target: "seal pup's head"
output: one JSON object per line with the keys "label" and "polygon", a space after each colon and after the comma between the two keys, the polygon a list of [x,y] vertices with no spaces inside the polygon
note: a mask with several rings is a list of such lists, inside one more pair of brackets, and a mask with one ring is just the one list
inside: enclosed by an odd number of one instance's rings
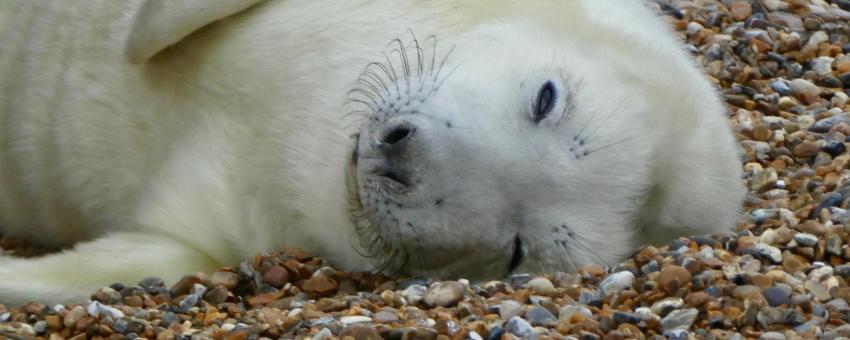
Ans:
{"label": "seal pup's head", "polygon": [[589,44],[564,32],[533,24],[483,26],[448,43],[437,37],[396,39],[382,58],[367,66],[349,96],[363,118],[349,172],[353,218],[366,256],[374,257],[380,269],[419,275],[456,276],[487,278],[515,271],[570,270],[593,263],[612,263],[630,251],[635,214],[650,186],[648,170],[651,131],[641,117],[650,105],[642,99],[645,79],[633,69],[632,61],[623,61],[611,55],[617,48],[600,43]]}

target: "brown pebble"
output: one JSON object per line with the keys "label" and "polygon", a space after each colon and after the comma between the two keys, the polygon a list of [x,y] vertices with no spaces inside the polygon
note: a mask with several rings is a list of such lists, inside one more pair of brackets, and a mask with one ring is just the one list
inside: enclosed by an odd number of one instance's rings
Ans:
{"label": "brown pebble", "polygon": [[271,266],[263,275],[263,282],[267,283],[277,288],[281,288],[288,282],[289,278],[289,272],[284,268],[280,266]]}
{"label": "brown pebble", "polygon": [[340,335],[344,337],[351,337],[357,340],[378,340],[382,339],[378,332],[372,327],[364,325],[359,325],[355,324],[347,327],[342,331]]}
{"label": "brown pebble", "polygon": [[733,0],[730,4],[730,11],[734,19],[738,21],[742,21],[748,18],[752,13],[752,9],[751,4],[747,2],[742,0]]}
{"label": "brown pebble", "polygon": [[763,274],[758,274],[751,277],[751,283],[756,286],[762,289],[768,288],[769,287],[773,285],[773,280],[770,276]]}
{"label": "brown pebble", "polygon": [[673,287],[673,282],[677,281],[676,288],[683,286],[687,283],[690,283],[692,279],[692,274],[686,269],[680,266],[671,265],[663,267],[656,281],[669,294],[674,294]]}
{"label": "brown pebble", "polygon": [[198,283],[203,284],[205,277],[203,277],[199,274],[192,274],[184,276],[173,285],[170,289],[171,295],[175,297],[189,293],[194,284]]}
{"label": "brown pebble", "polygon": [[707,302],[713,299],[710,295],[702,291],[696,291],[698,292],[693,292],[689,294],[684,298],[684,302],[691,307],[697,308],[701,306]]}
{"label": "brown pebble", "polygon": [[795,156],[803,158],[809,157],[813,157],[817,155],[821,148],[817,143],[813,142],[804,142],[795,146],[793,151]]}
{"label": "brown pebble", "polygon": [[789,273],[795,273],[802,270],[808,266],[808,264],[806,260],[796,255],[790,254],[783,259],[782,265],[784,269]]}
{"label": "brown pebble", "polygon": [[338,286],[338,284],[336,281],[319,271],[318,271],[303,283],[302,288],[305,292],[312,293],[320,295],[328,295],[334,293]]}
{"label": "brown pebble", "polygon": [[822,224],[815,220],[806,220],[801,226],[801,231],[812,234],[816,236],[821,236],[825,234],[827,230]]}

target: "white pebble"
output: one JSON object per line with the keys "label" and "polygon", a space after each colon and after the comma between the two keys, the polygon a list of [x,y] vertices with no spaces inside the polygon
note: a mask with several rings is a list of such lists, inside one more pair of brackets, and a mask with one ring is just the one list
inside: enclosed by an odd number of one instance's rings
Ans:
{"label": "white pebble", "polygon": [[611,274],[601,283],[600,282],[600,287],[605,294],[608,295],[616,293],[631,287],[635,278],[634,274],[629,271],[623,271]]}
{"label": "white pebble", "polygon": [[344,325],[348,326],[349,325],[357,323],[363,323],[370,322],[373,320],[369,317],[363,316],[345,316],[340,318],[340,322]]}

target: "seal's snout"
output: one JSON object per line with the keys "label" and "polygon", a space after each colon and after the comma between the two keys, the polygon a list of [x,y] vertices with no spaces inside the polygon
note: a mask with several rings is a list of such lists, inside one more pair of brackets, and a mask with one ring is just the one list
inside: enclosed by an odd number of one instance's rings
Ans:
{"label": "seal's snout", "polygon": [[398,157],[403,155],[410,145],[414,135],[417,130],[412,124],[405,123],[392,126],[386,129],[379,141],[381,142],[377,145],[378,150],[386,157],[389,159]]}

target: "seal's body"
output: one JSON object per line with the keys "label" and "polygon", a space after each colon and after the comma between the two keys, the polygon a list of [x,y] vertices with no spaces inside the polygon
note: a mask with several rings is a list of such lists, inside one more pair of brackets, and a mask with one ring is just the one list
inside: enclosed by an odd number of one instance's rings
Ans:
{"label": "seal's body", "polygon": [[497,277],[511,271],[569,270],[591,263],[611,263],[643,242],[662,241],[678,234],[723,232],[734,222],[742,195],[736,145],[725,125],[724,108],[659,17],[636,2],[606,1],[351,1],[221,0],[86,2],[19,1],[0,4],[0,232],[65,251],[35,259],[0,258],[0,303],[80,301],[97,287],[156,275],[172,281],[182,274],[235,264],[240,258],[289,245],[303,247],[349,270],[381,269],[436,276]]}

